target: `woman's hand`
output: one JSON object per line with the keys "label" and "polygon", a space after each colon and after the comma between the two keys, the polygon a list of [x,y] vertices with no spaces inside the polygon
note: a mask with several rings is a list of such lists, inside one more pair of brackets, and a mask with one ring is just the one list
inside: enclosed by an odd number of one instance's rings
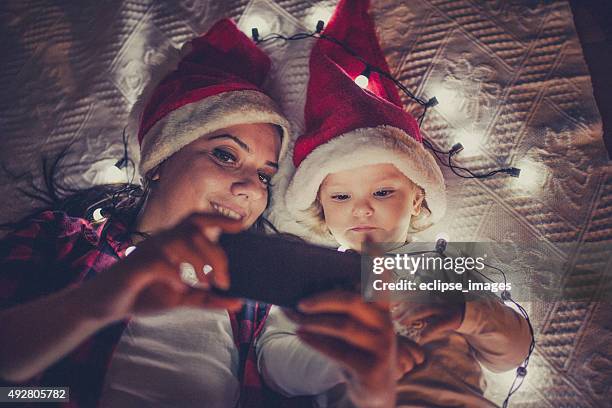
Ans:
{"label": "woman's hand", "polygon": [[[83,288],[95,303],[98,316],[107,321],[114,321],[133,315],[149,313],[178,306],[190,306],[237,309],[241,306],[241,300],[217,296],[205,288],[210,284],[223,289],[229,288],[229,274],[227,268],[227,259],[222,249],[215,243],[222,232],[239,232],[241,228],[240,223],[221,216],[195,213],[188,217],[173,228],[163,231],[144,241],[127,257],[99,275]],[[189,263],[194,269],[202,285],[191,286],[180,278],[181,263]],[[211,265],[212,271],[206,276],[204,272],[204,265]]]}
{"label": "woman's hand", "polygon": [[349,390],[354,401],[365,407],[392,407],[395,403],[395,386],[398,375],[397,360],[397,344],[389,310],[389,305],[385,302],[375,302],[367,303],[363,301],[360,294],[344,291],[332,291],[310,297],[300,303],[298,307],[302,314],[288,313],[289,317],[298,323],[297,335],[307,344],[337,361],[350,372]]}
{"label": "woman's hand", "polygon": [[212,283],[222,288],[228,287],[229,281],[226,258],[221,248],[214,242],[221,231],[238,232],[241,227],[234,221],[217,216],[196,214],[187,218],[177,226],[162,232],[138,245],[137,249],[125,259],[80,285],[72,286],[58,292],[24,304],[0,311],[3,335],[0,339],[0,379],[15,382],[24,382],[56,362],[100,329],[113,322],[135,314],[150,312],[167,308],[186,305],[206,307],[235,308],[240,307],[240,300],[217,297],[209,291],[192,287],[182,281],[179,271],[181,262],[187,262],[200,272],[206,263],[213,267]]}

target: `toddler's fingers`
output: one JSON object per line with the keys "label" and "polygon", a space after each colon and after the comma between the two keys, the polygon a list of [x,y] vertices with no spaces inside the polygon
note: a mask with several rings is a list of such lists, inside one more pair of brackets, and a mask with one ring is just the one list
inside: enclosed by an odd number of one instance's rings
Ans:
{"label": "toddler's fingers", "polygon": [[333,313],[349,315],[369,327],[375,329],[385,329],[390,323],[389,311],[374,306],[373,304],[364,302],[360,294],[341,290],[334,290],[315,295],[307,299],[302,300],[298,305],[298,309],[305,314],[329,313]]}
{"label": "toddler's fingers", "polygon": [[399,336],[397,344],[398,346],[398,354],[403,355],[407,355],[411,356],[414,361],[417,365],[422,364],[425,360],[425,352],[423,348],[417,343],[403,336]]}
{"label": "toddler's fingers", "polygon": [[357,348],[372,354],[382,354],[389,348],[389,339],[379,331],[366,327],[359,322],[344,315],[317,315],[315,316],[306,316],[299,318],[299,331],[309,333],[323,335],[343,341]]}
{"label": "toddler's fingers", "polygon": [[395,380],[400,380],[405,374],[413,370],[416,364],[413,358],[410,354],[403,355],[401,353],[398,357],[397,371]]}
{"label": "toddler's fingers", "polygon": [[441,315],[445,313],[445,309],[441,306],[431,305],[424,305],[417,308],[407,308],[400,314],[396,318],[398,321],[407,326],[411,324],[416,321],[423,320]]}
{"label": "toddler's fingers", "polygon": [[446,318],[438,320],[428,323],[421,333],[420,339],[420,343],[426,343],[442,335],[442,334],[450,332],[457,329],[457,324],[455,320],[452,316],[447,316]]}

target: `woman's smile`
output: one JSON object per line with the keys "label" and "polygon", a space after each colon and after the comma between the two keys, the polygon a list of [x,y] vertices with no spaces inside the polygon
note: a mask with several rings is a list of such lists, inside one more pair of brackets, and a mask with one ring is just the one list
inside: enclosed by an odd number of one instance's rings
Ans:
{"label": "woman's smile", "polygon": [[211,201],[210,203],[213,210],[218,213],[229,218],[237,220],[241,220],[247,216],[247,211],[235,205],[225,204],[221,204]]}

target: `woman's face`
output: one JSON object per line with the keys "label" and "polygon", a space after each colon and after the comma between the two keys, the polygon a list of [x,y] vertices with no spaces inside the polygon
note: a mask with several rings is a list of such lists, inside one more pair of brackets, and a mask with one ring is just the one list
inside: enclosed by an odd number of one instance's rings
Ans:
{"label": "woman's face", "polygon": [[335,239],[342,245],[348,248],[360,251],[367,235],[374,243],[403,243],[407,238],[412,216],[419,214],[423,197],[418,187],[392,164],[375,164],[330,174],[324,180],[320,188],[319,197],[323,210],[326,224]]}
{"label": "woman's face", "polygon": [[152,194],[151,205],[157,208],[155,213],[162,216],[158,221],[160,227],[170,227],[192,212],[203,212],[220,213],[228,217],[241,220],[245,229],[251,226],[267,207],[269,181],[278,169],[278,158],[281,146],[281,138],[275,127],[269,124],[243,124],[224,128],[201,137],[183,148],[166,160],[152,177],[155,186]]}

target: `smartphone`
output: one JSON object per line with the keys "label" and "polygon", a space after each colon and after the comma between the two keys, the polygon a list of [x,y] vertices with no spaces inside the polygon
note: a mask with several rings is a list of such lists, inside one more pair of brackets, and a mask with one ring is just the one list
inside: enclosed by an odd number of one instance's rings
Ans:
{"label": "smartphone", "polygon": [[361,277],[361,256],[354,252],[343,252],[306,243],[298,238],[291,239],[284,235],[266,235],[249,232],[236,234],[223,234],[218,241],[227,254],[231,285],[228,290],[215,289],[215,292],[229,296],[251,299],[285,307],[294,308],[299,301],[314,294],[333,289],[341,289],[359,292]]}

